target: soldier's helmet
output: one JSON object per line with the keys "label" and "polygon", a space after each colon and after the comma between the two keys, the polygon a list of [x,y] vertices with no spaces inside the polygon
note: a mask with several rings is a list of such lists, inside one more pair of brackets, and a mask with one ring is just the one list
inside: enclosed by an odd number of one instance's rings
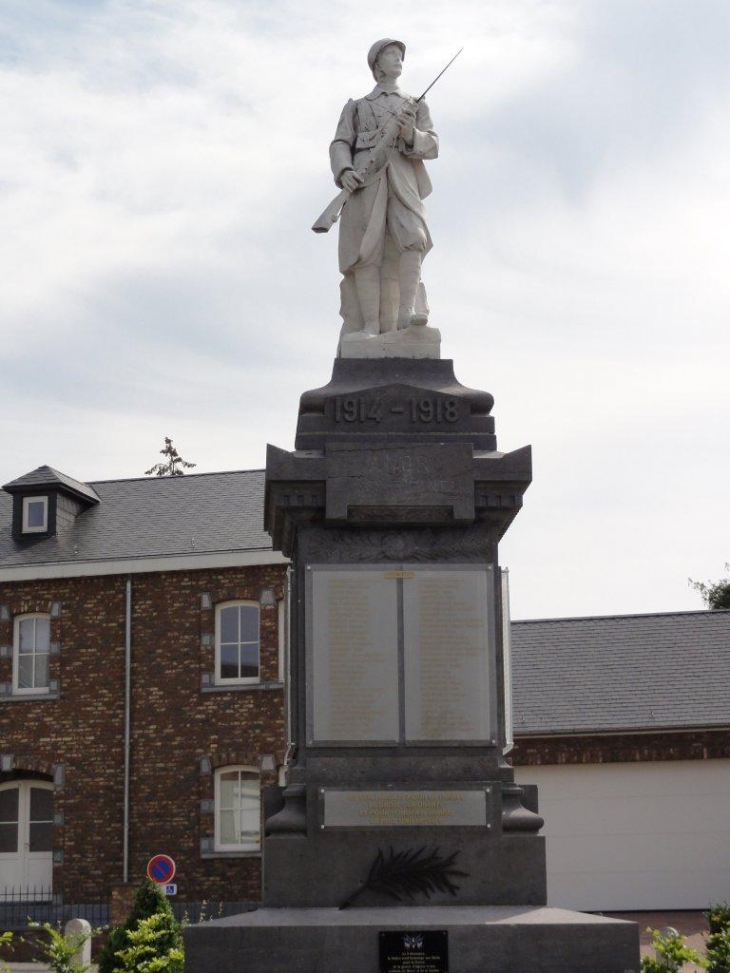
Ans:
{"label": "soldier's helmet", "polygon": [[405,58],[406,47],[403,42],[392,38],[384,38],[375,42],[369,50],[367,57],[369,68],[374,73],[375,65],[378,57],[383,49],[390,45],[395,45],[399,47],[402,53],[403,58]]}

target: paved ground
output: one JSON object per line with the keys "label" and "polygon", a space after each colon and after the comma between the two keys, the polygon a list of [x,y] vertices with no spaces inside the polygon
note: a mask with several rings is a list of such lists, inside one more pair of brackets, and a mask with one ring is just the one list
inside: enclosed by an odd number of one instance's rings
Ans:
{"label": "paved ground", "polygon": [[[10,963],[6,972],[3,968],[3,973],[50,973],[50,967],[44,964],[38,963],[32,963]],[[96,970],[96,966],[92,964],[92,973]]]}
{"label": "paved ground", "polygon": [[[11,963],[6,973],[51,973],[50,969],[47,965],[34,963],[21,963],[13,964]],[[95,964],[92,968],[92,973],[96,970]]]}
{"label": "paved ground", "polygon": [[[704,957],[705,934],[707,930],[707,923],[701,911],[692,911],[676,912],[668,911],[666,912],[646,912],[604,913],[612,917],[636,922],[639,926],[640,932],[641,954],[653,955],[653,950],[651,946],[652,935],[650,930],[658,929],[663,930],[670,926],[686,937],[687,945],[697,951]],[[684,969],[687,973],[696,973],[703,968],[688,964]]]}

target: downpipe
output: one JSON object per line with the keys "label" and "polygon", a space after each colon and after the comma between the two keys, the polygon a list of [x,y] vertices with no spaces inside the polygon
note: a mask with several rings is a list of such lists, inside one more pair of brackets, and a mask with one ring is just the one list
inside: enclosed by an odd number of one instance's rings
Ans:
{"label": "downpipe", "polygon": [[132,638],[132,580],[129,576],[126,581],[125,600],[125,683],[124,706],[124,775],[123,808],[123,881],[126,885],[129,880],[129,843],[130,821],[130,780],[131,758],[131,660]]}

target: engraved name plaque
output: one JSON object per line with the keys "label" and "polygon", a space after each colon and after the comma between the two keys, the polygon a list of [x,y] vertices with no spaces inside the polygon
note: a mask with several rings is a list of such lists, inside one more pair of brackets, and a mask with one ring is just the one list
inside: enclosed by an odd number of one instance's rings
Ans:
{"label": "engraved name plaque", "polygon": [[407,741],[483,740],[489,738],[490,724],[487,576],[483,571],[445,570],[421,570],[403,588],[406,737]]}
{"label": "engraved name plaque", "polygon": [[495,710],[492,698],[494,683],[490,636],[492,622],[490,569],[479,566],[428,566],[403,563],[356,567],[309,565],[307,645],[308,671],[308,743],[328,745],[366,745],[483,744],[492,741]]}
{"label": "engraved name plaque", "polygon": [[310,639],[313,711],[310,715],[310,731],[313,741],[332,742],[397,742],[399,737],[399,707],[397,593],[396,584],[381,571],[313,570],[311,584]]}
{"label": "engraved name plaque", "polygon": [[325,789],[322,795],[323,803],[323,822],[325,827],[368,827],[459,826],[485,826],[487,822],[487,796],[484,790],[341,790]]}

